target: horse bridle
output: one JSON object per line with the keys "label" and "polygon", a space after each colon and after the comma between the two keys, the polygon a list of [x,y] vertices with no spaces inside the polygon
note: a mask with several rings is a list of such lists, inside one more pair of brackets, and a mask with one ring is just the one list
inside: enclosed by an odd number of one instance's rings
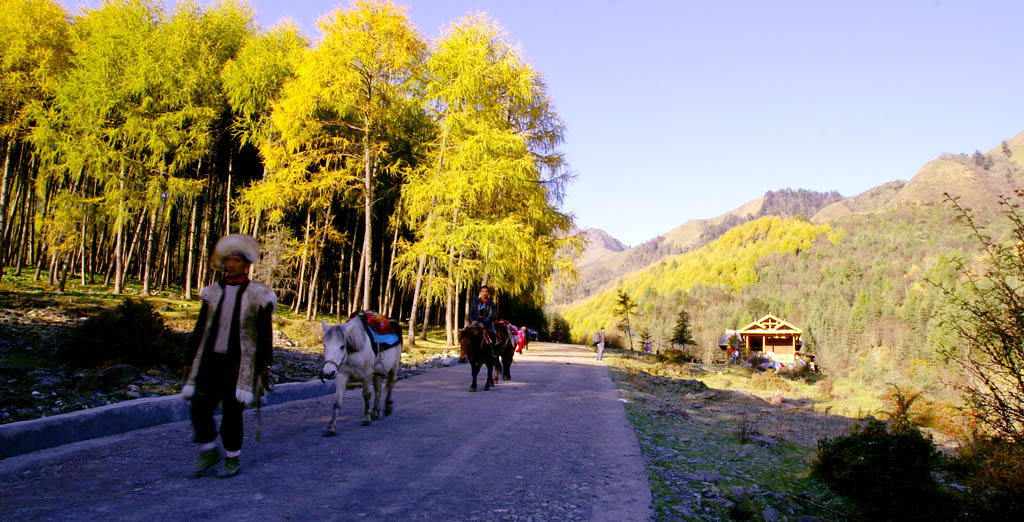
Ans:
{"label": "horse bridle", "polygon": [[[336,362],[325,358],[324,366],[331,364],[335,366],[336,373],[340,371],[340,366],[341,362]],[[320,374],[321,383],[325,382],[324,373],[323,369],[321,369]]]}

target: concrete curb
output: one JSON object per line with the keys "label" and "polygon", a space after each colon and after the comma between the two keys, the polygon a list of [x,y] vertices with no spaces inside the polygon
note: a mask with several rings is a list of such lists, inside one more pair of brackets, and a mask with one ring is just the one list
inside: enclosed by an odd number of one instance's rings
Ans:
{"label": "concrete curb", "polygon": [[[179,395],[139,399],[43,418],[0,425],[0,460],[11,457],[80,441],[113,435],[172,422],[184,421],[190,419],[188,405]],[[323,383],[317,380],[298,383],[288,383],[275,386],[274,392],[267,395],[264,400],[265,406],[318,397],[334,393],[334,381]]]}

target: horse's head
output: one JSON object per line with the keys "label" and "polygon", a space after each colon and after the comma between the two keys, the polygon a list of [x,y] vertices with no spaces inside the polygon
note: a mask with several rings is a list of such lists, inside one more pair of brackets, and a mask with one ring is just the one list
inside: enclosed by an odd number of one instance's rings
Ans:
{"label": "horse's head", "polygon": [[323,335],[322,340],[324,347],[324,355],[325,363],[320,372],[319,377],[323,383],[326,379],[332,379],[335,375],[341,366],[347,359],[349,348],[347,336],[342,324],[335,325],[331,325],[322,320]]}
{"label": "horse's head", "polygon": [[463,329],[460,333],[459,341],[462,348],[463,353],[469,353],[468,350],[479,344],[482,339],[483,333],[483,328],[477,324],[471,324]]}

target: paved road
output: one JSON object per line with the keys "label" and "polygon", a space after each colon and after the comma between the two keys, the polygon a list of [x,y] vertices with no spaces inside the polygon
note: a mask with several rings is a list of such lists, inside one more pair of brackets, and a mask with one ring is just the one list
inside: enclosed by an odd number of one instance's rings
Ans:
{"label": "paved road", "polygon": [[596,364],[591,353],[579,347],[536,343],[512,367],[513,379],[485,392],[469,393],[469,365],[434,369],[396,384],[395,413],[367,427],[360,427],[362,400],[358,390],[347,393],[335,438],[320,436],[330,416],[330,397],[293,402],[263,409],[262,441],[255,442],[255,413],[247,412],[242,474],[230,479],[188,478],[196,455],[189,423],[176,423],[0,461],[0,519],[121,520],[496,520],[649,520],[651,497],[637,442],[605,367]]}

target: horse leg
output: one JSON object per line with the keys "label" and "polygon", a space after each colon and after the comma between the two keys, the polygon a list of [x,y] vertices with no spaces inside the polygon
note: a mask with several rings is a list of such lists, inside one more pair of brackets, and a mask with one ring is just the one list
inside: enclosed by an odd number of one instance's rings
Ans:
{"label": "horse leg", "polygon": [[336,433],[336,425],[339,411],[342,405],[345,391],[347,386],[348,374],[343,372],[337,372],[335,379],[335,385],[336,389],[334,401],[332,405],[332,416],[323,434],[324,437],[334,436]]}
{"label": "horse leg", "polygon": [[510,368],[513,360],[513,356],[510,352],[510,354],[502,358],[502,362],[504,378],[507,381],[511,381]]}
{"label": "horse leg", "polygon": [[494,362],[490,359],[486,360],[487,374],[487,380],[484,387],[485,391],[489,390],[494,385],[493,374]]}
{"label": "horse leg", "polygon": [[397,368],[392,368],[387,375],[385,408],[384,411],[384,416],[389,416],[393,410],[392,391],[396,380]]}
{"label": "horse leg", "polygon": [[362,394],[364,401],[364,415],[362,423],[363,426],[369,426],[371,423],[370,406],[372,391],[371,387],[373,386],[373,377],[371,372],[370,374],[363,378],[363,383]]}
{"label": "horse leg", "polygon": [[371,420],[378,420],[380,416],[381,388],[381,382],[382,376],[378,374],[374,374],[372,379],[374,392],[373,403],[373,408],[371,414]]}
{"label": "horse leg", "polygon": [[477,389],[477,378],[481,365],[479,362],[471,362],[472,383],[470,389],[471,392],[475,392]]}

